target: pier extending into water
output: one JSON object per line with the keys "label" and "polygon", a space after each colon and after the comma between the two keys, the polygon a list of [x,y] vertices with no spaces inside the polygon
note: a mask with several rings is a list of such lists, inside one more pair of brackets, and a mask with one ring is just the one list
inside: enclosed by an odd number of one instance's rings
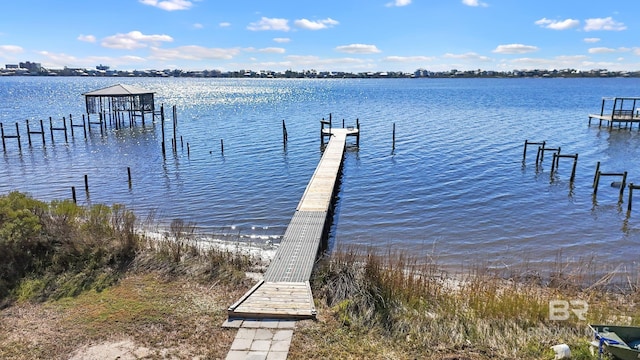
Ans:
{"label": "pier extending into water", "polygon": [[600,114],[589,114],[589,126],[593,118],[599,120],[599,127],[601,127],[604,121],[607,127],[611,130],[616,122],[621,128],[623,124],[625,128],[628,126],[632,128],[634,123],[640,124],[640,108],[635,107],[640,104],[640,97],[604,97],[602,101]]}
{"label": "pier extending into water", "polygon": [[297,320],[315,318],[316,312],[309,282],[318,251],[327,239],[333,213],[333,202],[338,186],[338,180],[342,166],[347,136],[359,136],[359,128],[321,128],[321,134],[330,138],[322,157],[306,189],[286,230],[280,245],[262,280],[251,289],[239,300],[228,308],[229,319],[251,319],[260,318]]}

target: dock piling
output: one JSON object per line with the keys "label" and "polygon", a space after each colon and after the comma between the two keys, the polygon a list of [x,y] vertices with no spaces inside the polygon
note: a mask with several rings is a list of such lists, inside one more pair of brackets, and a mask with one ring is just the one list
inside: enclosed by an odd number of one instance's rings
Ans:
{"label": "dock piling", "polygon": [[634,185],[634,183],[629,183],[628,187],[629,187],[628,206],[627,210],[629,213],[632,209],[632,205],[633,191],[636,190],[640,189],[640,185]]}
{"label": "dock piling", "polygon": [[571,155],[567,154],[563,154],[553,153],[552,166],[551,173],[552,173],[557,170],[559,166],[559,162],[560,158],[570,158],[574,159],[574,160],[570,182],[573,182],[575,178],[575,174],[578,157],[578,154]]}
{"label": "dock piling", "polygon": [[393,125],[392,136],[392,150],[395,150],[395,146],[396,132],[396,125],[394,121]]}
{"label": "dock piling", "polygon": [[603,176],[610,177],[621,177],[621,183],[619,197],[619,201],[622,201],[624,190],[625,186],[626,188],[627,171],[626,171],[622,173],[604,173],[598,170],[595,175],[594,186],[594,190],[593,195],[596,195],[598,190],[600,178]]}

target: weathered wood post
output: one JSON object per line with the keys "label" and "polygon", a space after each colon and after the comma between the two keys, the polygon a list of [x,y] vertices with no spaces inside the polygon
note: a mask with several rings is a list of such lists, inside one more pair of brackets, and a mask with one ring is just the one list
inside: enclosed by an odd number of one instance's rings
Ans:
{"label": "weathered wood post", "polygon": [[52,117],[49,117],[50,123],[50,132],[51,140],[52,144],[53,144],[55,140],[54,139],[53,131],[53,126]]}
{"label": "weathered wood post", "polygon": [[288,139],[288,135],[286,127],[285,121],[283,118],[282,122],[283,138],[283,146],[286,148],[287,143]]}
{"label": "weathered wood post", "polygon": [[190,155],[190,146],[188,142],[187,143],[187,154],[189,158]]}
{"label": "weathered wood post", "polygon": [[360,139],[360,125],[358,117],[356,120],[356,127],[358,131],[357,133],[356,140],[356,145],[359,149]]}
{"label": "weathered wood post", "polygon": [[601,173],[600,171],[597,171],[595,177],[594,184],[593,188],[594,187],[593,195],[596,195],[597,193],[600,179]]}
{"label": "weathered wood post", "polygon": [[176,135],[177,127],[177,109],[176,105],[173,105],[172,109],[173,121],[173,137],[174,147],[174,151],[177,151],[177,133]]}
{"label": "weathered wood post", "polygon": [[575,155],[574,162],[572,170],[572,174],[570,180],[570,182],[574,182],[575,178],[576,168],[577,168],[578,154],[576,153]]}
{"label": "weathered wood post", "polygon": [[396,125],[394,121],[393,125],[392,138],[392,150],[395,150],[395,146],[396,130]]}
{"label": "weathered wood post", "polygon": [[33,146],[32,145],[31,136],[30,137],[31,133],[29,124],[29,120],[27,118],[26,123],[27,131],[29,147]]}
{"label": "weathered wood post", "polygon": [[87,128],[84,115],[83,113],[82,118],[82,125],[84,134],[84,138],[87,139]]}
{"label": "weathered wood post", "polygon": [[640,185],[634,185],[634,183],[629,183],[628,188],[629,186],[629,191],[628,206],[627,210],[629,213],[632,209],[632,205],[633,191],[636,190],[640,189]]}
{"label": "weathered wood post", "polygon": [[221,148],[221,154],[224,155],[224,146],[223,139],[220,140]]}
{"label": "weathered wood post", "polygon": [[74,204],[77,204],[76,191],[75,186],[72,186],[71,189],[72,193],[72,197]]}
{"label": "weathered wood post", "polygon": [[597,163],[592,187],[596,188],[596,181],[598,180],[598,176],[600,167],[600,161],[597,162]]}
{"label": "weathered wood post", "polygon": [[63,127],[65,139],[65,143],[68,143],[67,128],[66,122],[66,118],[64,116],[63,119]]}
{"label": "weathered wood post", "polygon": [[130,189],[132,188],[132,184],[131,169],[130,167],[127,167],[128,182],[129,188]]}
{"label": "weathered wood post", "polygon": [[165,142],[165,134],[164,125],[165,121],[164,108],[164,104],[162,104],[161,107],[161,124],[162,142],[161,140],[162,146],[162,151],[163,157],[166,157]]}
{"label": "weathered wood post", "polygon": [[18,143],[19,150],[21,150],[21,141],[19,129],[19,125],[17,121],[15,124],[16,128],[16,136]]}
{"label": "weathered wood post", "polygon": [[6,146],[4,132],[3,125],[4,124],[0,123],[0,137],[2,138],[3,150],[6,151]]}
{"label": "weathered wood post", "polygon": [[43,145],[44,147],[45,145],[45,134],[43,125],[43,121],[41,118],[40,123],[40,133],[42,137]]}
{"label": "weathered wood post", "polygon": [[87,197],[89,196],[89,192],[88,175],[86,174],[85,173],[84,178],[85,190]]}
{"label": "weathered wood post", "polygon": [[626,170],[623,174],[622,178],[622,182],[620,188],[619,201],[622,202],[623,196],[624,191],[626,186],[627,172]]}
{"label": "weathered wood post", "polygon": [[[546,141],[538,142],[530,142],[527,140],[525,140],[523,154],[523,162],[527,161],[526,160],[526,156],[528,147],[528,145],[541,145],[543,149],[544,148],[546,144]],[[537,157],[536,163],[538,162],[538,158]]]}

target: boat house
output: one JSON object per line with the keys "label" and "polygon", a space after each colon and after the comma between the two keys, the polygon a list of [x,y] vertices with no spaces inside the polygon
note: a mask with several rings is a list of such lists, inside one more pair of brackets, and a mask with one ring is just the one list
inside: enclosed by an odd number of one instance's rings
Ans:
{"label": "boat house", "polygon": [[153,119],[155,113],[154,96],[154,92],[131,85],[118,84],[109,87],[81,94],[85,96],[86,110],[87,114],[98,114],[104,120],[113,120],[117,122],[123,122],[126,116],[131,123],[138,118],[142,119],[143,126],[145,121],[145,116],[149,116]]}

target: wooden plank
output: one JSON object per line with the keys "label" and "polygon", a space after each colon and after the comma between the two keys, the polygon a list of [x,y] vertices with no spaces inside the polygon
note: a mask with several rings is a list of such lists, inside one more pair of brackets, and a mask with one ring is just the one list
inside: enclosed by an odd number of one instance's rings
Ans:
{"label": "wooden plank", "polygon": [[310,287],[309,280],[321,241],[335,190],[343,159],[347,135],[358,133],[353,129],[331,129],[331,136],[317,167],[305,190],[294,215],[286,231],[279,248],[266,273],[264,283],[255,286],[229,309],[229,317],[289,317],[315,317],[316,312]]}

